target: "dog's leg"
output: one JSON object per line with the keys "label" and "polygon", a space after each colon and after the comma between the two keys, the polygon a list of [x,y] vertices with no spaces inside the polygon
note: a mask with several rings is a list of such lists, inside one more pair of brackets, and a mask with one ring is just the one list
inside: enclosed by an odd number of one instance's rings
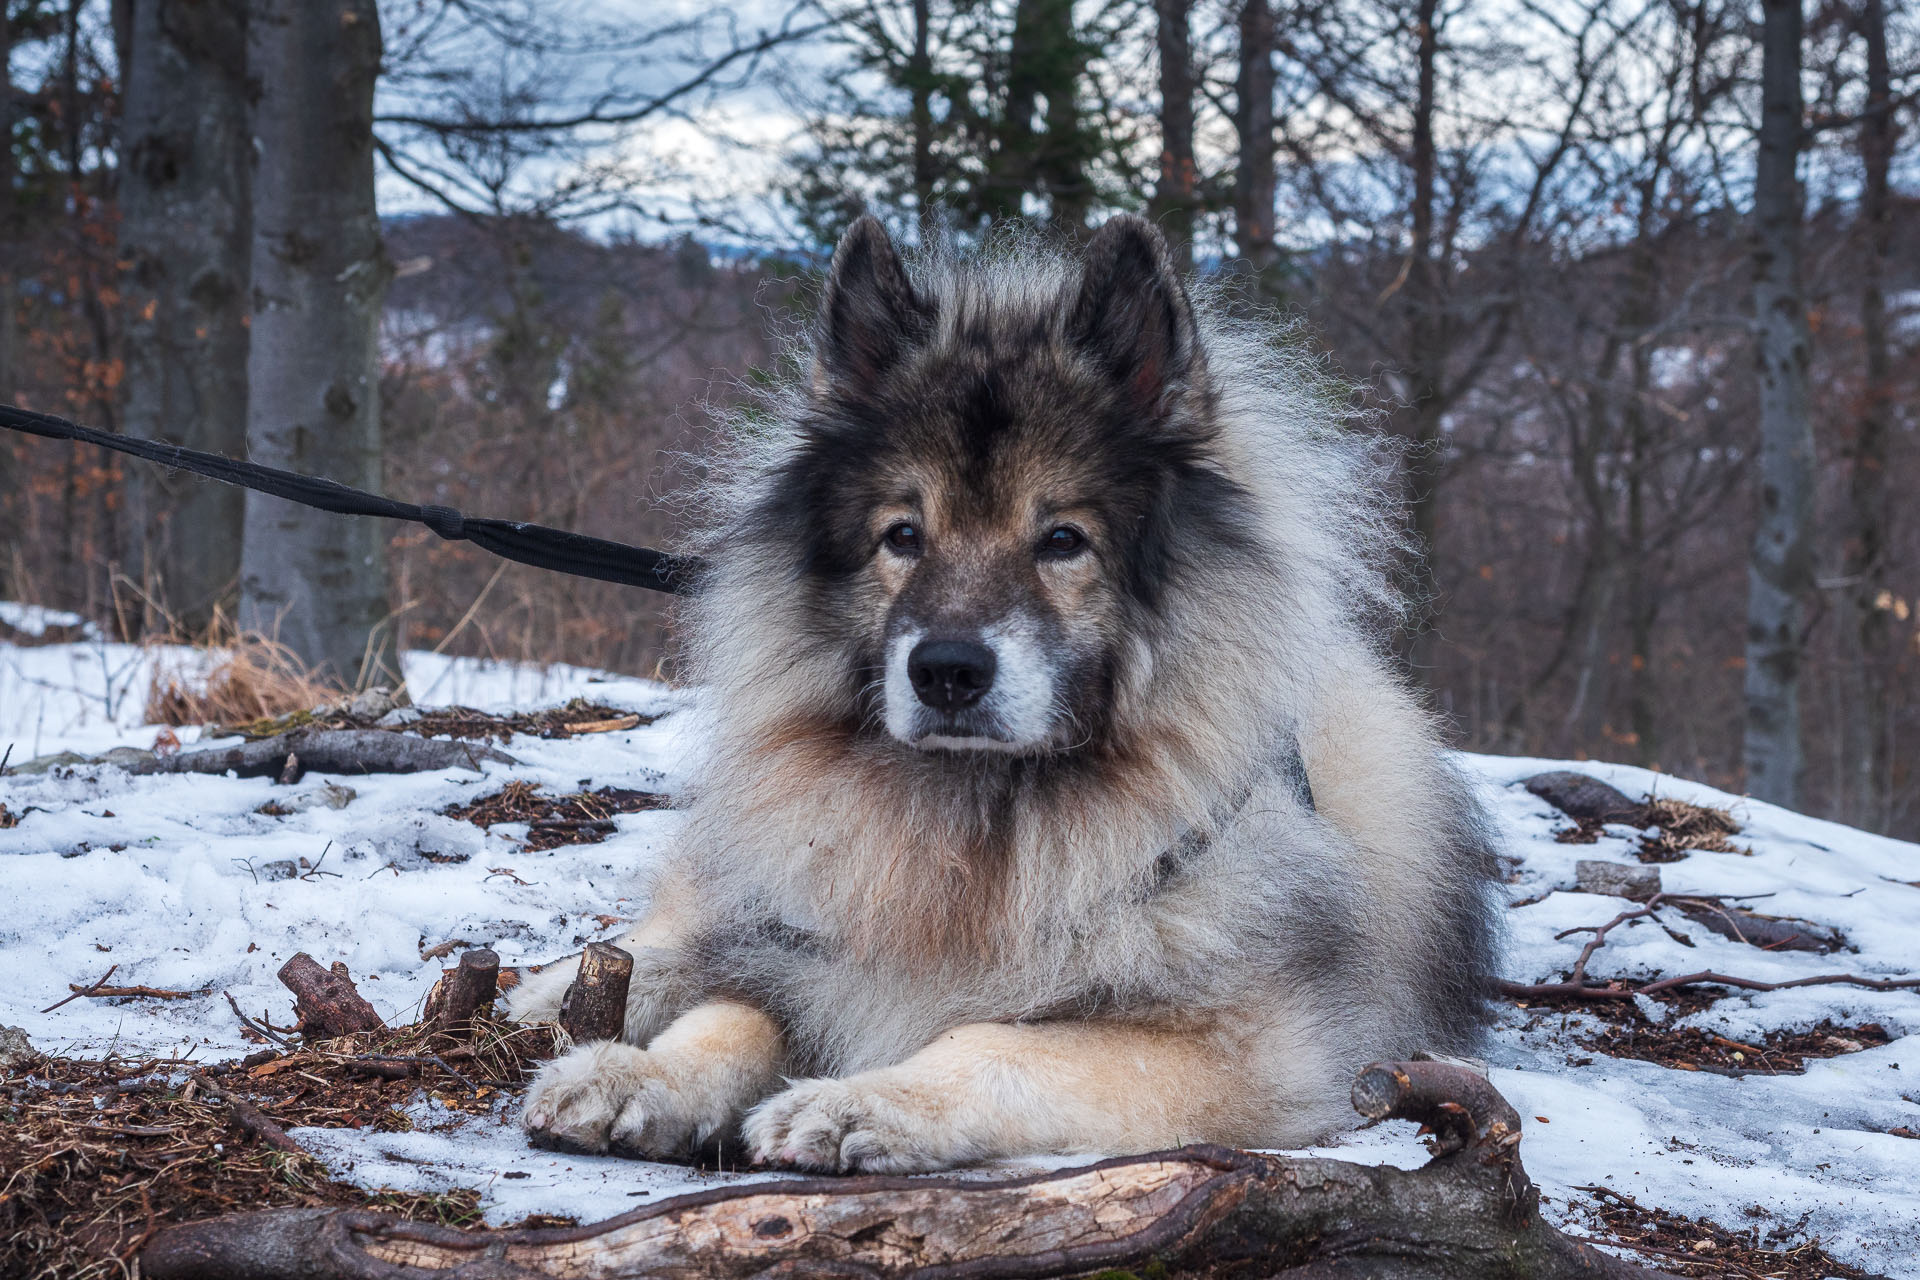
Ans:
{"label": "dog's leg", "polygon": [[1202,1141],[1247,1145],[1291,1138],[1306,1140],[1328,1120],[1300,1115],[1276,1134],[1273,1100],[1301,1086],[1307,1098],[1326,1091],[1306,1060],[1277,1061],[1247,1038],[1164,1030],[1118,1023],[1062,1022],[1020,1025],[974,1024],[958,1028],[898,1065],[843,1078],[799,1081],[750,1112],[742,1133],[755,1160],[829,1171],[918,1172],[996,1158],[1045,1153],[1135,1153]]}
{"label": "dog's leg", "polygon": [[583,1045],[539,1070],[528,1093],[521,1121],[533,1144],[596,1153],[614,1149],[626,1154],[649,1157],[685,1155],[697,1149],[776,1084],[783,1051],[782,1036],[773,1021],[758,1010],[737,1003],[718,1001],[697,1006],[676,1020],[644,1050],[616,1041]]}

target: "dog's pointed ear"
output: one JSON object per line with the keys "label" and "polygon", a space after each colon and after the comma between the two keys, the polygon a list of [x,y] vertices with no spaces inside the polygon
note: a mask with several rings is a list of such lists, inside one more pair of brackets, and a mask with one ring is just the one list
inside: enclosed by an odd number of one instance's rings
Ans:
{"label": "dog's pointed ear", "polygon": [[871,215],[863,215],[850,226],[836,247],[824,293],[814,380],[817,392],[836,385],[860,390],[872,385],[929,333],[934,312],[915,292],[900,257],[881,223]]}
{"label": "dog's pointed ear", "polygon": [[1081,286],[1068,320],[1068,337],[1117,380],[1142,407],[1159,412],[1168,404],[1168,392],[1192,376],[1200,360],[1192,307],[1159,231],[1144,219],[1129,214],[1111,218],[1088,243]]}

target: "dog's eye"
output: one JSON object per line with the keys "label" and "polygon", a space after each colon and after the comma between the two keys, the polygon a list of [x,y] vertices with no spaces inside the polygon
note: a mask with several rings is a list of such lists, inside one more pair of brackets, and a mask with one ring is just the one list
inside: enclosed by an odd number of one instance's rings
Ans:
{"label": "dog's eye", "polygon": [[901,521],[890,526],[884,535],[886,544],[893,550],[902,554],[916,554],[921,550],[922,538],[920,529],[913,522]]}
{"label": "dog's eye", "polygon": [[1079,531],[1068,526],[1061,526],[1053,529],[1041,540],[1040,553],[1051,558],[1069,558],[1079,553],[1085,547],[1085,538]]}

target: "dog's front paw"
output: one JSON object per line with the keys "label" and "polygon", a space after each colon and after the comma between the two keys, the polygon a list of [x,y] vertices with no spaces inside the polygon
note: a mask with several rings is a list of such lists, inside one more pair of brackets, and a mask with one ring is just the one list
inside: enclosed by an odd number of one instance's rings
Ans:
{"label": "dog's front paw", "polygon": [[677,1157],[692,1153],[732,1118],[726,1104],[697,1088],[687,1088],[667,1061],[618,1041],[582,1046],[539,1070],[529,1090],[520,1122],[534,1146],[596,1154],[610,1151],[643,1158]]}
{"label": "dog's front paw", "polygon": [[949,1122],[929,1108],[925,1114],[883,1088],[856,1080],[814,1079],[799,1081],[751,1111],[743,1124],[743,1139],[755,1162],[831,1172],[909,1173],[943,1169],[970,1158],[954,1139]]}

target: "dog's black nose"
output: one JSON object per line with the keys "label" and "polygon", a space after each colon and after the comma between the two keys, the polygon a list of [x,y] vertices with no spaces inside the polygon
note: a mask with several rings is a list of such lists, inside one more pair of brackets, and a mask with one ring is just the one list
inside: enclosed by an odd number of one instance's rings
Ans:
{"label": "dog's black nose", "polygon": [[993,651],[980,643],[962,640],[925,640],[916,645],[908,656],[908,675],[920,701],[937,710],[950,712],[959,710],[976,702],[991,686],[997,665]]}

